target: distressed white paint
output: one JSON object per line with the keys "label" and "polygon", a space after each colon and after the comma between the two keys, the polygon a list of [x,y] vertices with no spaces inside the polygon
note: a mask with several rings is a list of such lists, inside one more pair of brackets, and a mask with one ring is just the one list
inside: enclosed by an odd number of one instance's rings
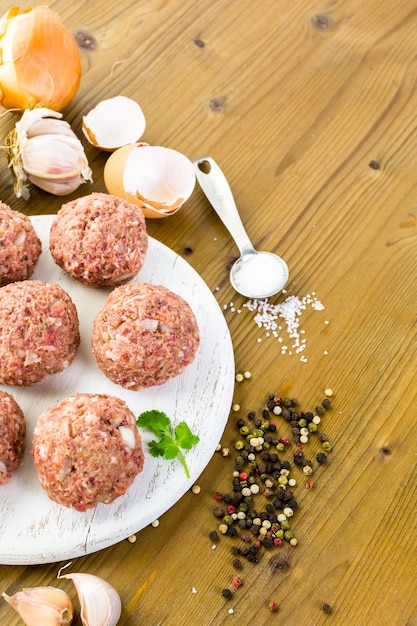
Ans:
{"label": "distressed white paint", "polygon": [[[108,380],[97,368],[90,349],[90,337],[95,314],[104,302],[110,290],[85,287],[69,278],[53,261],[49,252],[49,228],[54,216],[38,216],[31,218],[43,245],[43,252],[32,278],[58,283],[69,293],[76,304],[80,320],[81,344],[73,363],[63,372],[50,377],[32,387],[0,387],[13,395],[23,410],[28,424],[27,447],[23,465],[12,477],[9,484],[0,488],[0,564],[39,564],[74,558],[105,548],[141,530],[175,504],[192,485],[210,460],[221,437],[229,414],[234,384],[234,355],[229,330],[217,302],[205,283],[189,264],[164,245],[151,238],[145,264],[135,280],[162,284],[179,294],[189,303],[197,318],[201,336],[201,345],[194,361],[180,376],[161,386],[141,391],[128,391]],[[156,408],[165,411],[175,423],[184,419],[200,437],[200,443],[185,454],[192,478],[187,479],[180,462],[153,458],[147,452],[147,442],[152,436],[142,431],[146,455],[144,470],[125,495],[109,505],[101,505],[83,514],[51,502],[40,486],[30,452],[33,429],[39,414],[51,405],[74,392],[107,393],[123,398],[136,415],[144,410]]]}

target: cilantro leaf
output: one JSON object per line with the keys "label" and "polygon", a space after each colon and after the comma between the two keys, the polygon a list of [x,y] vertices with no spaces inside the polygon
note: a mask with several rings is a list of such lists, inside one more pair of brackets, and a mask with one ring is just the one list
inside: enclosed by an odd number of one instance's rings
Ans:
{"label": "cilantro leaf", "polygon": [[175,437],[178,445],[184,449],[190,449],[200,440],[198,436],[193,434],[190,429],[188,425],[185,421],[181,421],[175,428],[174,431]]}
{"label": "cilantro leaf", "polygon": [[164,412],[156,410],[149,410],[144,412],[139,415],[136,422],[137,426],[147,428],[153,431],[155,435],[161,437],[164,433],[168,431],[170,426],[170,420]]}
{"label": "cilantro leaf", "polygon": [[136,423],[138,427],[149,428],[160,440],[153,440],[148,443],[150,454],[155,457],[161,456],[168,460],[178,457],[185,471],[187,478],[191,476],[184,456],[181,449],[188,450],[200,441],[198,436],[193,434],[185,421],[180,422],[173,430],[170,419],[164,412],[156,410],[142,412],[137,418]]}
{"label": "cilantro leaf", "polygon": [[178,456],[178,447],[174,439],[169,435],[164,435],[159,442],[153,441],[149,442],[149,446],[151,453],[154,452],[154,456],[162,456],[168,460],[170,460]]}

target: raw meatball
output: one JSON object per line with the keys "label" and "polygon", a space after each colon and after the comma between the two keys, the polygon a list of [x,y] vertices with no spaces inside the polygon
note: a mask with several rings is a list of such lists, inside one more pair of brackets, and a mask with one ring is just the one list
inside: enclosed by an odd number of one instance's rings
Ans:
{"label": "raw meatball", "polygon": [[0,485],[5,485],[9,480],[14,471],[19,468],[23,461],[23,457],[26,446],[26,423],[23,412],[13,397],[6,392],[0,391]]}
{"label": "raw meatball", "polygon": [[56,263],[76,280],[93,287],[119,285],[133,278],[143,266],[148,246],[148,236],[144,216],[141,209],[118,197],[103,193],[93,193],[67,203],[62,206],[52,224],[50,231],[50,252]]}
{"label": "raw meatball", "polygon": [[187,365],[193,361],[200,341],[198,325],[193,312],[185,300],[165,287],[142,282],[120,286],[111,292],[104,305],[95,318],[91,340],[93,354],[99,367],[110,380],[126,388],[134,390],[162,384],[181,373]]}
{"label": "raw meatball", "polygon": [[29,218],[25,215],[17,211],[13,210],[7,205],[0,201],[0,286],[13,282],[30,278],[40,255],[42,250],[41,242]]}
{"label": "raw meatball", "polygon": [[37,280],[26,280],[0,287],[0,383],[10,385],[33,385],[48,375],[62,371],[71,363],[80,342],[79,323],[76,307],[68,294],[57,284],[44,282]]}
{"label": "raw meatball", "polygon": [[143,470],[144,459],[141,440],[134,415],[123,400],[113,396],[102,394],[75,393],[49,408],[38,418],[34,432],[32,453],[41,485],[51,500],[82,512],[100,503],[110,503],[125,493],[136,477]]}

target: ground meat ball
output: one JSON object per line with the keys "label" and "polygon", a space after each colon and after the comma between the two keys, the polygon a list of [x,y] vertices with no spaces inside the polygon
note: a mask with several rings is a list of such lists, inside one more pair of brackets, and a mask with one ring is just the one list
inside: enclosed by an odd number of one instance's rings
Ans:
{"label": "ground meat ball", "polygon": [[6,392],[0,391],[0,485],[5,485],[9,480],[14,471],[22,464],[26,445],[26,423],[23,412],[13,397]]}
{"label": "ground meat ball", "polygon": [[13,210],[7,205],[0,201],[0,286],[13,282],[28,279],[32,274],[42,250],[41,242],[29,218],[25,215],[17,211]]}
{"label": "ground meat ball", "polygon": [[62,206],[52,224],[50,231],[50,252],[56,263],[60,266],[76,280],[91,286],[114,286],[119,285],[133,278],[143,266],[148,246],[148,236],[144,216],[141,209],[118,197],[103,193],[93,193],[67,203]]}
{"label": "ground meat ball", "polygon": [[0,287],[0,383],[11,385],[33,385],[48,375],[62,371],[71,363],[80,342],[78,315],[74,304],[69,295],[57,284],[44,282],[37,280],[27,280]]}
{"label": "ground meat ball", "polygon": [[32,452],[41,485],[51,500],[79,511],[84,511],[95,506],[99,503],[110,503],[125,493],[136,477],[143,470],[144,459],[141,440],[134,415],[123,400],[113,396],[102,394],[75,393],[49,408],[38,418],[34,432]]}
{"label": "ground meat ball", "polygon": [[91,340],[93,354],[99,367],[111,381],[133,390],[162,384],[181,373],[187,365],[193,361],[199,344],[199,332],[196,319],[189,305],[178,295],[161,286],[142,282],[124,285],[115,289],[108,297],[104,305],[95,318]]}

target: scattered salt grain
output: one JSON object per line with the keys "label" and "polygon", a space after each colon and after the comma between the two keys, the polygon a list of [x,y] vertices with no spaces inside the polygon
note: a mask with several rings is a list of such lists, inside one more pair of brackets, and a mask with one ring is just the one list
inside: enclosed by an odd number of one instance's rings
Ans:
{"label": "scattered salt grain", "polygon": [[[254,320],[258,328],[263,328],[267,337],[272,335],[281,345],[281,354],[300,354],[307,348],[306,330],[300,327],[301,315],[309,308],[315,311],[323,311],[325,308],[321,301],[317,299],[314,292],[301,298],[294,295],[290,295],[282,302],[273,305],[268,298],[262,300],[258,299],[254,299],[247,301],[242,305],[250,311],[254,313]],[[283,344],[283,338],[281,335],[283,330],[285,330],[289,345]],[[302,354],[300,361],[307,362],[307,358]],[[258,344],[263,339],[257,338]],[[286,323],[282,324],[281,320]]]}

